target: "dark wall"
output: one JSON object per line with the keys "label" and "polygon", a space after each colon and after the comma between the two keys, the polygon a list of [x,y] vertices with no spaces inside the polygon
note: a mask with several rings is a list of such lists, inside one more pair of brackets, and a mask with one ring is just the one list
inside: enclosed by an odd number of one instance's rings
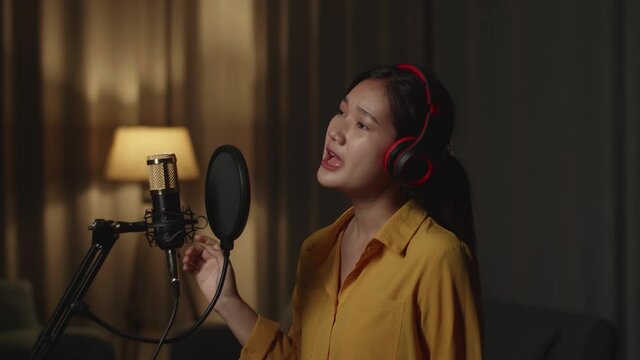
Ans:
{"label": "dark wall", "polygon": [[[638,176],[638,145],[640,138],[638,126],[638,43],[637,11],[631,13],[632,1],[558,1],[514,2],[499,0],[484,2],[434,0],[433,5],[433,68],[451,92],[458,109],[456,152],[468,169],[475,193],[479,253],[483,290],[486,297],[596,314],[607,318],[616,324],[622,341],[637,339],[638,313],[635,307],[638,291],[638,260],[629,257],[630,252],[637,254]],[[628,358],[636,358],[637,350],[628,349]]]}

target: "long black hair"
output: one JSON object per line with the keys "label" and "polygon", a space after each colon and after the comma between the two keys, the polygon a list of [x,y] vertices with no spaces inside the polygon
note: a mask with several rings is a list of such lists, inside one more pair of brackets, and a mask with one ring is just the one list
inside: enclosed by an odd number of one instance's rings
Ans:
{"label": "long black hair", "polygon": [[[407,188],[405,192],[406,196],[417,200],[437,223],[449,230],[469,246],[476,255],[476,239],[469,179],[462,165],[452,152],[451,141],[454,125],[454,107],[449,93],[433,74],[420,68],[428,83],[432,103],[439,109],[431,115],[425,135],[419,145],[433,163],[433,173],[426,183],[416,188]],[[425,83],[415,74],[408,70],[399,68],[394,65],[384,65],[365,71],[357,76],[347,90],[347,93],[359,83],[368,79],[375,79],[384,81],[391,112],[398,137],[417,136],[420,132],[426,117],[427,107]]]}

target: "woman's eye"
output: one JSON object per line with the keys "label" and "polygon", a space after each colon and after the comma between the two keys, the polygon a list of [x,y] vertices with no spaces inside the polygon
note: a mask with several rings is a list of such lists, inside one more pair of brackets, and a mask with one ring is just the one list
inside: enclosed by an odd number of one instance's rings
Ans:
{"label": "woman's eye", "polygon": [[357,122],[357,126],[359,129],[368,130],[370,129],[365,125],[365,124],[361,122]]}

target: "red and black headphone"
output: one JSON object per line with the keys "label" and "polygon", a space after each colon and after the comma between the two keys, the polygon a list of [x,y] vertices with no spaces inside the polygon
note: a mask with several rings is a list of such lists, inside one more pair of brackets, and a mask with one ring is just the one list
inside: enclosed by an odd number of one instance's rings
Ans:
{"label": "red and black headphone", "polygon": [[[433,171],[433,165],[431,160],[421,147],[417,146],[423,139],[426,132],[431,115],[437,113],[438,109],[431,101],[431,94],[428,82],[425,76],[416,66],[408,64],[401,64],[396,66],[397,68],[407,70],[418,76],[423,81],[425,88],[427,109],[422,128],[418,136],[412,136],[402,137],[392,144],[386,152],[384,160],[384,166],[390,177],[408,187],[416,187],[425,183],[430,177]],[[422,169],[427,169],[424,171],[412,171],[417,168]]]}

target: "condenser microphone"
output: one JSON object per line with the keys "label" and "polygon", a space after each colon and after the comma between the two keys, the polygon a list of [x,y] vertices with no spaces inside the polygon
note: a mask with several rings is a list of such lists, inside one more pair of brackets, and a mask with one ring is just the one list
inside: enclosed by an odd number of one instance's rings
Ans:
{"label": "condenser microphone", "polygon": [[184,216],[181,209],[176,156],[172,154],[156,154],[147,156],[147,162],[149,173],[149,181],[152,204],[151,221],[149,225],[152,229],[153,240],[158,247],[166,251],[171,285],[175,295],[179,294],[179,284],[177,251],[184,243],[186,234]]}

